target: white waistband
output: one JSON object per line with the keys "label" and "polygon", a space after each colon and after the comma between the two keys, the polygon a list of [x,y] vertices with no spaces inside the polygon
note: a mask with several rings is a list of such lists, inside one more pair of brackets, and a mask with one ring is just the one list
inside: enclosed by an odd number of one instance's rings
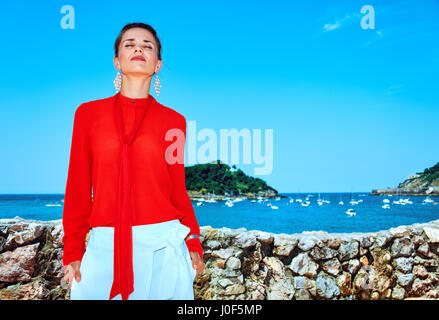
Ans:
{"label": "white waistband", "polygon": [[[189,234],[190,228],[184,225],[177,219],[153,224],[132,226],[133,251],[154,251],[170,243],[176,245],[184,241],[185,237]],[[113,250],[114,248],[114,227],[94,227],[91,231],[87,247],[93,247],[94,249]]]}

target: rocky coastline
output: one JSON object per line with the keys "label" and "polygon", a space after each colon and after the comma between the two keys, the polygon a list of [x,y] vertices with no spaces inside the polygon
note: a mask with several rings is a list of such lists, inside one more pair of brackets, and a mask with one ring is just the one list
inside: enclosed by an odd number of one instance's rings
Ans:
{"label": "rocky coastline", "polygon": [[409,190],[411,189],[397,188],[377,189],[373,189],[370,193],[370,195],[391,195],[412,196],[439,196],[439,187],[430,187],[428,188],[424,188]]}
{"label": "rocky coastline", "polygon": [[[276,234],[254,230],[202,227],[200,236],[204,250],[205,270],[195,278],[194,285],[195,299],[240,300],[291,300],[398,299],[439,299],[439,219],[426,223],[420,223],[372,233],[340,233],[308,232],[292,234]],[[61,280],[63,276],[62,259],[63,245],[61,241],[63,234],[61,220],[45,221],[25,220],[18,217],[12,219],[0,219],[0,300],[14,300],[29,299],[42,300],[69,299],[69,289],[62,285]]]}

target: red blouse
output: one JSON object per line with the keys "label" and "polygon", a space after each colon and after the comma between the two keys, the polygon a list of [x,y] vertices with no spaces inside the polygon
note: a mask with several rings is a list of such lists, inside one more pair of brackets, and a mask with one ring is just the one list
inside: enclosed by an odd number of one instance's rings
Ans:
{"label": "red blouse", "polygon": [[[184,116],[172,109],[159,104],[151,94],[146,98],[129,98],[119,93],[111,97],[83,103],[75,111],[70,158],[63,210],[64,247],[63,258],[63,265],[68,265],[71,261],[81,260],[85,251],[85,239],[88,229],[99,226],[108,226],[115,227],[114,245],[114,276],[110,299],[120,293],[125,301],[133,290],[132,243],[132,226],[157,223],[177,219],[183,224],[190,228],[190,235],[200,235],[199,227],[185,184],[184,153],[186,134],[186,120]],[[197,251],[203,259],[203,251],[199,238],[193,238],[186,241],[189,251]]]}

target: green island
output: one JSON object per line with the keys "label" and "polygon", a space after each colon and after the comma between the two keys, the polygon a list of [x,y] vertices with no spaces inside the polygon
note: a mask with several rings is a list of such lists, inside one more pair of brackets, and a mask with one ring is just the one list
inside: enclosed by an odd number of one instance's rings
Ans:
{"label": "green island", "polygon": [[185,173],[186,189],[191,200],[195,200],[208,197],[210,199],[221,200],[225,198],[245,197],[248,199],[255,199],[259,197],[263,198],[286,197],[278,194],[278,191],[268,185],[264,180],[246,175],[241,169],[237,169],[235,165],[230,166],[220,160],[216,160],[209,163],[190,166],[185,167]]}

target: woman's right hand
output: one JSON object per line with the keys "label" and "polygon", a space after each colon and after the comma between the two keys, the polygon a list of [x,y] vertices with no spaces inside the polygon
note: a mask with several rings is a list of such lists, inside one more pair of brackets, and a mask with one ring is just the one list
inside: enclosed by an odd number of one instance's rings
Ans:
{"label": "woman's right hand", "polygon": [[81,261],[77,260],[63,267],[64,269],[64,278],[63,276],[64,281],[70,285],[72,284],[73,280],[74,277],[76,281],[76,282],[80,282],[81,278],[80,269]]}

